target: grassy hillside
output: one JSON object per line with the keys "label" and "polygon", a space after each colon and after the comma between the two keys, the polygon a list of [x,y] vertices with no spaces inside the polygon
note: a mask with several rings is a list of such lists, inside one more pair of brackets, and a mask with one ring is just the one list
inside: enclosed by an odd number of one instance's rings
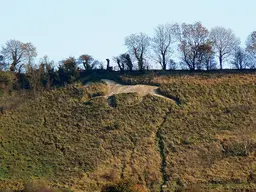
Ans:
{"label": "grassy hillside", "polygon": [[215,74],[204,74],[164,75],[149,74],[137,76],[122,76],[118,79],[127,84],[135,84],[140,83],[158,85],[160,93],[172,99],[172,101],[150,95],[142,97],[134,93],[121,94],[115,95],[109,99],[100,96],[107,94],[107,85],[102,82],[95,83],[88,86],[74,85],[45,92],[32,98],[27,92],[21,97],[15,93],[10,96],[2,96],[0,107],[18,100],[17,105],[7,108],[0,117],[0,188],[5,189],[20,190],[24,189],[24,184],[34,180],[46,180],[52,187],[65,188],[75,191],[100,191],[107,186],[116,185],[121,181],[129,181],[133,185],[129,188],[138,191],[242,191],[246,189],[256,190],[256,158],[255,154],[256,142],[256,74]]}

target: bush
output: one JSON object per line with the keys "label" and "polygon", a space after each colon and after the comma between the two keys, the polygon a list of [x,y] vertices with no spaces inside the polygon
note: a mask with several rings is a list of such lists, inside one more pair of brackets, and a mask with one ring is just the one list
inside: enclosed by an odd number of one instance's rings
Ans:
{"label": "bush", "polygon": [[58,71],[60,79],[60,84],[62,84],[69,83],[67,84],[73,83],[80,78],[80,73],[77,66],[76,61],[74,57],[69,57],[61,62],[62,64],[61,66],[60,64]]}
{"label": "bush", "polygon": [[247,144],[243,142],[231,141],[227,141],[223,143],[222,144],[224,151],[224,152],[226,155],[235,156],[248,156],[249,152],[249,150]]}
{"label": "bush", "polygon": [[14,74],[10,72],[6,72],[0,71],[0,97],[3,93],[3,92],[11,90],[13,87],[13,83],[14,85],[15,78]]}
{"label": "bush", "polygon": [[107,185],[102,188],[101,192],[147,192],[147,189],[142,185],[136,184],[132,181],[127,180],[123,180],[113,184]]}

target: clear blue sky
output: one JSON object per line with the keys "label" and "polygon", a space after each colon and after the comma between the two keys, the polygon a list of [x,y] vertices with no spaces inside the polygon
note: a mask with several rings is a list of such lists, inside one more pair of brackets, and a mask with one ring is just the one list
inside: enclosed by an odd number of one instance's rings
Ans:
{"label": "clear blue sky", "polygon": [[36,46],[38,53],[38,58],[47,55],[52,59],[56,61],[72,56],[77,57],[82,54],[91,54],[97,59],[103,61],[107,58],[111,58],[126,51],[124,44],[124,38],[132,33],[143,32],[152,35],[155,27],[159,24],[178,22],[195,23],[193,22],[200,21],[209,29],[216,26],[223,26],[227,28],[231,28],[243,43],[249,34],[256,29],[256,0],[171,0],[0,0],[1,4],[0,13],[1,22],[0,45],[3,45],[7,40],[14,39],[24,42],[31,42]]}

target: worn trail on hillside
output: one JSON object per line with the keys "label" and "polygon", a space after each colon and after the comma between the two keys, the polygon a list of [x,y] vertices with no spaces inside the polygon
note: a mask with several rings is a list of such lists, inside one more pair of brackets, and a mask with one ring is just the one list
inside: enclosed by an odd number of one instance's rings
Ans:
{"label": "worn trail on hillside", "polygon": [[126,93],[132,93],[136,92],[137,93],[141,96],[145,96],[145,95],[149,94],[166,99],[172,101],[177,102],[173,99],[172,99],[160,94],[158,91],[158,87],[157,86],[145,85],[140,84],[134,85],[125,85],[119,84],[116,82],[111,80],[105,79],[103,79],[101,80],[108,84],[109,90],[108,94],[105,96],[109,97],[115,94]]}
{"label": "worn trail on hillside", "polygon": [[164,140],[162,127],[163,127],[166,122],[166,121],[168,117],[171,113],[171,109],[169,109],[164,116],[163,119],[162,123],[158,126],[156,134],[156,137],[160,154],[161,160],[161,164],[160,169],[162,176],[162,182],[160,186],[160,192],[164,192],[166,190],[164,190],[167,186],[167,184],[168,178],[166,169],[167,165],[167,160],[165,151],[166,149],[164,148],[166,148]]}

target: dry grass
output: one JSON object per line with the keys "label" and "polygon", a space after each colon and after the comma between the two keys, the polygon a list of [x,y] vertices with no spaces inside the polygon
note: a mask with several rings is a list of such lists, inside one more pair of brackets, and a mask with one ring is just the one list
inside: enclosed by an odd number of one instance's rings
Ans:
{"label": "dry grass", "polygon": [[[133,178],[134,186],[143,191],[160,191],[160,186],[163,182],[163,169],[167,173],[165,191],[245,191],[256,190],[256,153],[256,74],[201,74],[195,75],[155,76],[150,75],[121,77],[122,81],[128,83],[142,83],[160,86],[159,91],[167,97],[176,98],[180,103],[175,103],[152,95],[140,96],[135,93],[125,93],[113,95],[115,106],[109,106],[106,98],[100,97],[108,94],[107,84],[100,82],[84,87],[77,85],[44,93],[40,96],[25,102],[17,108],[12,108],[9,113],[0,116],[0,151],[2,155],[0,161],[0,188],[23,189],[25,183],[36,178],[47,178],[50,182],[50,186],[69,188],[75,191],[101,191],[102,187],[112,185],[124,180]],[[1,99],[2,104],[10,102],[9,98],[5,97]],[[162,167],[162,162],[166,162],[166,166]]]}

